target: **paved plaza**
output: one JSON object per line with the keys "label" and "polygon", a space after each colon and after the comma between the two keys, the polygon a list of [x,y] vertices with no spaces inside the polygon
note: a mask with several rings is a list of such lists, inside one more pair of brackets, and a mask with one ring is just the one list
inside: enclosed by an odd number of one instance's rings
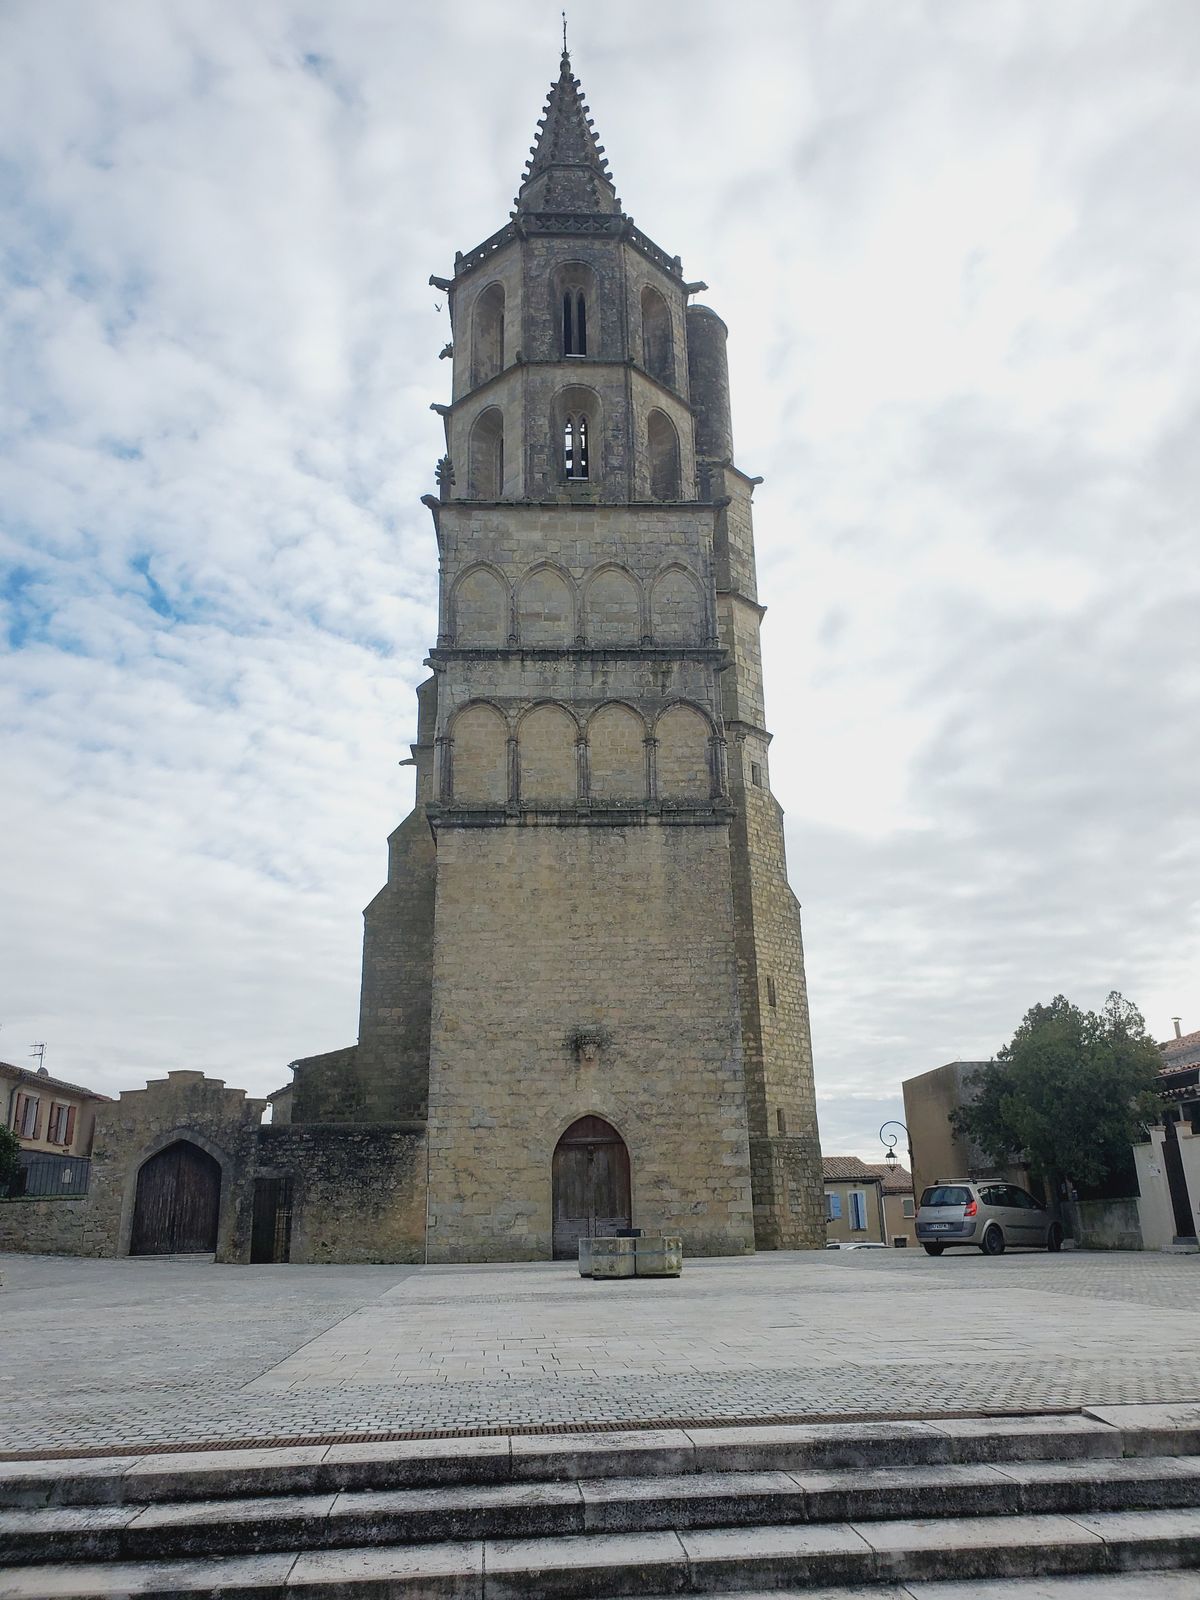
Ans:
{"label": "paved plaza", "polygon": [[1200,1310],[1200,1259],[1144,1253],[1010,1253],[1001,1258],[879,1250],[689,1261],[681,1280],[583,1281],[569,1264],[441,1267],[224,1267],[200,1260],[1,1257],[0,1454],[352,1435],[549,1427],[648,1427],[708,1421],[1070,1408],[1085,1404],[1200,1399],[1194,1343]]}

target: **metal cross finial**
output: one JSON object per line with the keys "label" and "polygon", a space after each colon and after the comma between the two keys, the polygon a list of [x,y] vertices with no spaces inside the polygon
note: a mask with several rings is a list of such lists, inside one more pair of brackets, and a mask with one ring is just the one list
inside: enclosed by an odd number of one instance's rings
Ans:
{"label": "metal cross finial", "polygon": [[567,41],[567,16],[565,10],[561,13],[563,22],[563,53],[565,56],[568,52]]}

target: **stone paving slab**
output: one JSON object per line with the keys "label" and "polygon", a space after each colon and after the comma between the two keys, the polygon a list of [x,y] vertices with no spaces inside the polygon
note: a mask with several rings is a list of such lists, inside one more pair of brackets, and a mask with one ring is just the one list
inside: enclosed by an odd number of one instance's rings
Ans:
{"label": "stone paving slab", "polygon": [[520,1428],[647,1429],[850,1415],[888,1417],[1153,1404],[1200,1407],[1192,1344],[1200,1306],[1200,1259],[1151,1254],[1010,1252],[995,1260],[967,1254],[933,1259],[909,1250],[780,1254],[688,1262],[680,1280],[601,1283],[580,1279],[569,1263],[449,1267],[220,1267],[211,1263],[4,1256],[1,1302],[6,1335],[0,1350],[0,1439],[4,1450],[139,1449],[153,1444],[351,1441],[364,1436]]}

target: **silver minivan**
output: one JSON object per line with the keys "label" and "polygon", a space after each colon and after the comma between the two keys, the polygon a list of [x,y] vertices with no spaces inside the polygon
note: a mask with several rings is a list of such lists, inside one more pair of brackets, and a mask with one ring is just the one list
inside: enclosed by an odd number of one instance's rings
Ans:
{"label": "silver minivan", "polygon": [[1019,1186],[999,1182],[958,1179],[941,1181],[923,1191],[916,1219],[916,1236],[928,1255],[940,1256],[947,1247],[974,1246],[988,1255],[1000,1255],[1008,1245],[1046,1248],[1053,1253],[1062,1249],[1063,1228],[1040,1201]]}

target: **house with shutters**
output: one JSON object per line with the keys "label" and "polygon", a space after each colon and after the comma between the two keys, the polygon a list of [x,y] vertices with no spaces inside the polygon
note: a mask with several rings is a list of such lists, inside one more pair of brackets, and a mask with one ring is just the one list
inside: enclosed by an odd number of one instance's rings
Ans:
{"label": "house with shutters", "polygon": [[87,1189],[87,1163],[91,1153],[97,1107],[111,1098],[93,1090],[53,1078],[45,1067],[33,1071],[0,1061],[0,1092],[4,1095],[5,1126],[17,1135],[23,1153],[21,1173],[14,1188],[15,1193],[81,1193]]}
{"label": "house with shutters", "polygon": [[882,1243],[887,1240],[882,1177],[858,1156],[822,1156],[825,1199],[826,1245],[869,1242]]}

